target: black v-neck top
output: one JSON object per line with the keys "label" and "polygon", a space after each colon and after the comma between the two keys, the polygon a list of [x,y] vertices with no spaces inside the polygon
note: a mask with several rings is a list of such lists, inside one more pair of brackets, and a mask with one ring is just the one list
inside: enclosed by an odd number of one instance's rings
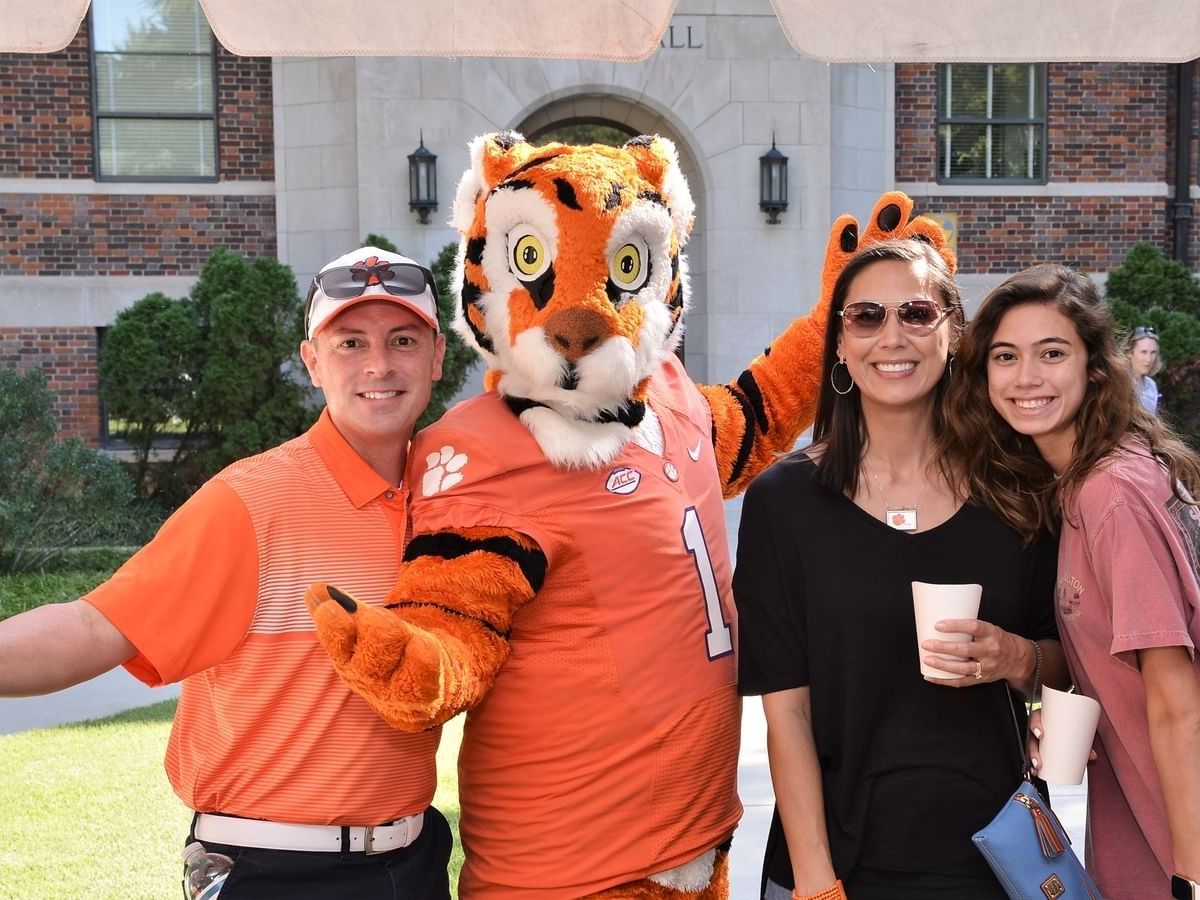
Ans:
{"label": "black v-neck top", "polygon": [[[857,869],[986,877],[991,873],[970,836],[993,818],[1020,781],[1020,759],[1004,682],[952,689],[927,682],[920,675],[910,582],[982,584],[981,619],[1033,639],[1058,637],[1052,607],[1057,549],[1050,538],[1024,549],[1017,533],[984,508],[967,503],[945,522],[925,532],[896,531],[841,495],[816,484],[813,460],[798,452],[769,467],[750,487],[743,506],[733,587],[739,615],[739,692],[758,695],[805,686],[810,687],[813,731],[822,772],[828,833],[835,872],[844,879]],[[771,879],[789,888],[794,883],[777,813],[773,820],[765,869]]]}

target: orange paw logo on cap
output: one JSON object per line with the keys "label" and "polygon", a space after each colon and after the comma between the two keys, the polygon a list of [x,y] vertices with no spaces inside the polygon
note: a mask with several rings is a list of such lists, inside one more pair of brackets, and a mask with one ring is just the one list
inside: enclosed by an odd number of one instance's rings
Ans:
{"label": "orange paw logo on cap", "polygon": [[392,277],[390,261],[380,261],[377,256],[371,256],[366,259],[353,264],[352,269],[355,281],[361,281],[365,278],[364,284],[368,286],[375,285],[382,285],[381,274]]}

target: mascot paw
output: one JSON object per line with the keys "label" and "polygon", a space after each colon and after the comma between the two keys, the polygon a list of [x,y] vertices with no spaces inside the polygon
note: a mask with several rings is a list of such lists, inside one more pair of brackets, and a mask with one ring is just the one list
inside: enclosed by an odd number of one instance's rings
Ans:
{"label": "mascot paw", "polygon": [[351,688],[365,699],[393,726],[407,730],[421,730],[431,724],[426,717],[442,693],[436,680],[422,676],[429,670],[421,656],[437,652],[435,646],[418,638],[421,633],[393,611],[361,602],[333,586],[315,583],[306,591],[305,600],[320,640],[338,673]]}
{"label": "mascot paw", "polygon": [[822,297],[818,308],[823,320],[827,317],[834,286],[840,273],[856,252],[880,241],[892,239],[918,239],[930,244],[945,258],[951,273],[956,272],[956,259],[954,253],[947,245],[944,231],[933,221],[925,217],[912,218],[913,202],[905,193],[895,191],[884,193],[875,204],[865,230],[861,230],[855,217],[846,213],[838,218],[830,230],[822,273]]}

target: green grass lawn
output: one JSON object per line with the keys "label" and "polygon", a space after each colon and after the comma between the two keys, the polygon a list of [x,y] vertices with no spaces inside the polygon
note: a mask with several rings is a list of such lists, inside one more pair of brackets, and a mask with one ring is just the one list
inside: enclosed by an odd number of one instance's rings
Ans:
{"label": "green grass lawn", "polygon": [[[171,900],[180,896],[181,850],[191,816],[169,788],[162,763],[175,702],[169,701],[96,721],[0,737],[0,900],[54,900],[85,897],[89,900]],[[455,852],[452,862],[452,884],[456,884],[462,857],[457,838],[458,806],[455,762],[461,735],[461,717],[446,726],[438,759],[440,776],[435,805],[447,815],[455,834]]]}

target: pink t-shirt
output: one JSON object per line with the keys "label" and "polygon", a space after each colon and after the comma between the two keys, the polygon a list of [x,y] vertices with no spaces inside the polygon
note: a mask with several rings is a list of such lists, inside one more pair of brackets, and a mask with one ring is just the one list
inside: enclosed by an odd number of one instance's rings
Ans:
{"label": "pink t-shirt", "polygon": [[1168,897],[1173,860],[1165,807],[1149,741],[1145,692],[1137,663],[1136,650],[1172,646],[1189,647],[1200,678],[1200,664],[1193,652],[1200,635],[1200,581],[1200,510],[1173,497],[1167,472],[1139,442],[1128,440],[1090,473],[1063,516],[1056,604],[1060,634],[1078,691],[1101,702],[1102,711],[1095,748],[1099,759],[1089,767],[1087,865],[1106,899]]}

